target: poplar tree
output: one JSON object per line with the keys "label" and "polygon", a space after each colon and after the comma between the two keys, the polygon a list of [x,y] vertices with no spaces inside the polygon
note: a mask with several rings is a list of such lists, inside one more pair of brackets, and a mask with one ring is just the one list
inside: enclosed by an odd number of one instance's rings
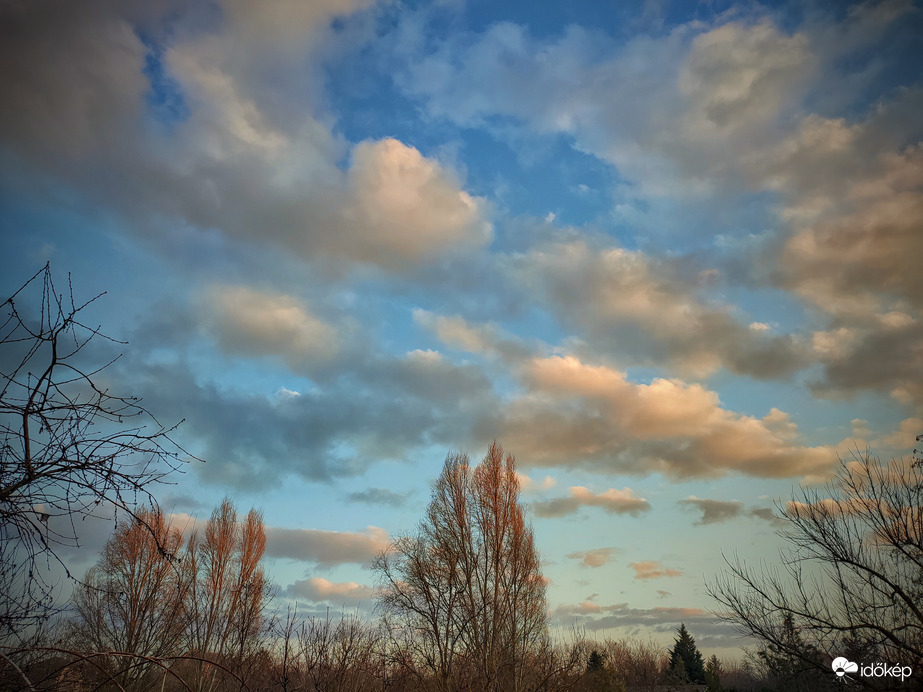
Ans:
{"label": "poplar tree", "polygon": [[380,576],[381,594],[379,603],[393,632],[413,633],[402,641],[435,677],[437,688],[445,691],[471,687],[484,690],[517,690],[525,687],[524,678],[531,673],[526,662],[547,643],[545,585],[532,532],[519,501],[520,486],[515,469],[515,459],[494,442],[481,463],[472,469],[466,454],[448,455],[441,474],[434,486],[432,500],[416,535],[403,537],[378,556],[373,566]]}

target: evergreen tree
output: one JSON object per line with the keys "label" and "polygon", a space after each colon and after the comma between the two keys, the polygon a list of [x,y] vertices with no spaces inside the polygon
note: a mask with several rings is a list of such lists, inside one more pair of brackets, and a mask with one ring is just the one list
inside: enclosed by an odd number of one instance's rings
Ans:
{"label": "evergreen tree", "polygon": [[708,688],[708,692],[719,692],[723,689],[721,686],[721,674],[723,673],[719,659],[713,654],[706,663],[705,672],[705,677]]}
{"label": "evergreen tree", "polygon": [[829,668],[824,661],[821,652],[804,640],[790,613],[784,613],[773,638],[757,651],[758,658],[762,665],[766,681],[776,688],[794,692],[812,692],[832,687],[836,681],[828,674]]}
{"label": "evergreen tree", "polygon": [[696,684],[702,684],[706,683],[704,661],[701,654],[697,648],[694,639],[688,632],[683,622],[679,628],[674,647],[670,651],[670,660],[669,671],[672,676],[684,682],[690,682]]}
{"label": "evergreen tree", "polygon": [[587,666],[587,673],[591,674],[604,668],[604,658],[598,651],[594,649],[589,656]]}
{"label": "evergreen tree", "polygon": [[606,656],[594,649],[588,658],[585,677],[580,689],[589,692],[624,692],[625,688],[622,682],[606,664]]}

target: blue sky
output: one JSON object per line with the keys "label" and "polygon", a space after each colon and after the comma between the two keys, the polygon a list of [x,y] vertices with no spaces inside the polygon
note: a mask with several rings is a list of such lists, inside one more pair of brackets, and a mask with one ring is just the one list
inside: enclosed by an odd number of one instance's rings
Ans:
{"label": "blue sky", "polygon": [[[545,571],[553,624],[612,635],[647,634],[666,641],[683,619],[704,651],[726,652],[744,641],[710,614],[703,583],[722,569],[722,553],[773,561],[780,545],[771,509],[802,483],[824,483],[840,457],[868,446],[884,457],[906,455],[923,426],[923,233],[923,91],[920,79],[922,8],[914,2],[825,3],[686,2],[594,3],[380,2],[361,0],[114,2],[7,4],[0,32],[5,108],[1,111],[2,287],[6,295],[49,260],[60,281],[70,271],[78,296],[107,291],[88,319],[129,344],[107,376],[117,390],[134,393],[163,421],[185,420],[177,438],[201,459],[156,495],[185,527],[204,518],[226,493],[242,508],[262,507],[269,533],[268,564],[280,595],[309,609],[371,607],[374,580],[364,565],[393,536],[414,530],[447,452],[464,449],[476,461],[495,438],[517,457]],[[90,565],[109,528],[100,521],[71,559]]]}

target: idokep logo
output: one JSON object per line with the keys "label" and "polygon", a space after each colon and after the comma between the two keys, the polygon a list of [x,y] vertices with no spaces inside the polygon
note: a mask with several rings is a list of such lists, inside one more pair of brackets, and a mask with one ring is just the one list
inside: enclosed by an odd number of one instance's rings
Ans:
{"label": "idokep logo", "polygon": [[848,673],[857,673],[863,677],[879,678],[886,677],[899,678],[902,682],[913,674],[911,666],[892,665],[881,663],[862,665],[850,661],[844,657],[837,657],[832,662],[831,666],[836,675],[841,678]]}
{"label": "idokep logo", "polygon": [[842,677],[847,673],[853,673],[858,672],[858,664],[849,661],[844,657],[836,657],[832,663],[832,668],[838,677]]}

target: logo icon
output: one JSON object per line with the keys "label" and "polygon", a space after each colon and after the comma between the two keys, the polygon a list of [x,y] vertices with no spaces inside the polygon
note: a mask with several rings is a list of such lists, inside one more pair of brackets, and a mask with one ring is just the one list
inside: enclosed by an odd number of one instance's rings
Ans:
{"label": "logo icon", "polygon": [[847,673],[856,673],[859,669],[858,664],[850,661],[844,657],[837,657],[832,662],[832,669],[838,677],[842,677]]}

